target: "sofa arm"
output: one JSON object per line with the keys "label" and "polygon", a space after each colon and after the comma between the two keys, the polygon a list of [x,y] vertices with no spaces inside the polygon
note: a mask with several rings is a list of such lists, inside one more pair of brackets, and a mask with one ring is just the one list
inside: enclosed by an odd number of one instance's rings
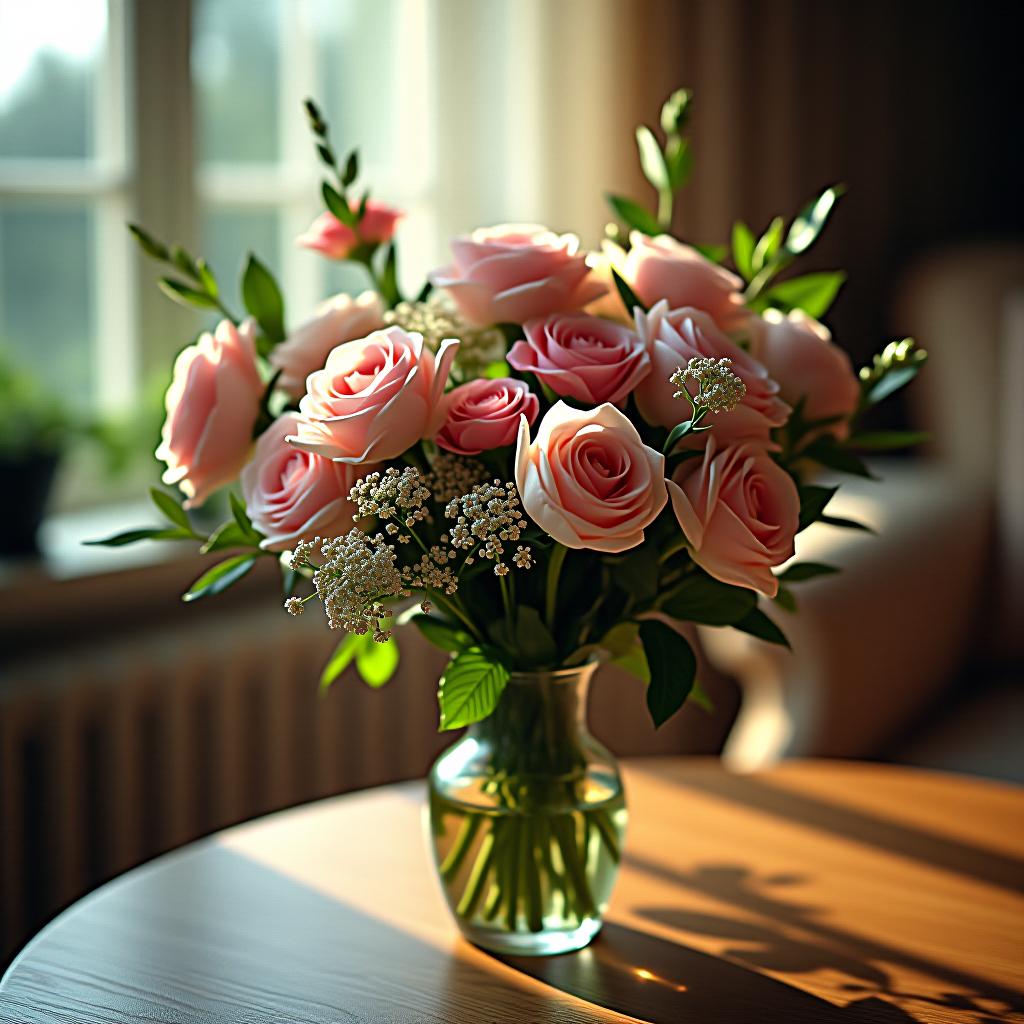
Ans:
{"label": "sofa arm", "polygon": [[821,561],[842,567],[842,573],[814,579],[795,588],[800,614],[791,615],[768,601],[766,610],[789,635],[792,652],[729,629],[701,628],[701,638],[710,663],[736,677],[744,697],[722,757],[741,770],[757,768],[785,756],[865,756],[873,753],[945,686],[960,665],[986,567],[984,557],[990,530],[991,502],[982,484],[970,484],[937,467],[919,464],[876,464],[885,486],[868,481],[845,482],[828,511],[871,525],[879,536],[817,524],[798,536],[796,561]]}

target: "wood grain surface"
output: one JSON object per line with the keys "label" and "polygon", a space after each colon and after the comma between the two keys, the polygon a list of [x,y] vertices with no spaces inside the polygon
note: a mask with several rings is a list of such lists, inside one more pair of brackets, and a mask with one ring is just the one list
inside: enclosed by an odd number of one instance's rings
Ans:
{"label": "wood grain surface", "polygon": [[631,815],[625,864],[603,935],[581,953],[546,959],[494,957],[462,942],[451,923],[434,878],[422,829],[423,784],[406,784],[324,801],[232,829],[131,872],[72,907],[29,944],[0,983],[0,1022],[43,1022],[357,1022],[469,1024],[641,1021],[663,1024],[906,1022],[1024,1021],[1024,793],[1016,788],[905,769],[834,762],[793,762],[761,775],[730,775],[708,760],[665,759],[627,763],[626,778]]}

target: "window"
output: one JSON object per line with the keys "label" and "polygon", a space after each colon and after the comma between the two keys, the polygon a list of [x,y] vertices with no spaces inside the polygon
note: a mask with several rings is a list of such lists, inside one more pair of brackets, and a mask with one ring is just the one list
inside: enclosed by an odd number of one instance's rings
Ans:
{"label": "window", "polygon": [[[542,79],[523,81],[521,67],[557,65],[533,54],[561,47],[536,4],[439,0],[0,0],[0,347],[83,410],[114,412],[144,402],[150,418],[137,435],[140,454],[153,450],[160,411],[157,401],[175,353],[210,321],[173,305],[153,287],[159,272],[136,252],[124,225],[135,220],[165,240],[181,242],[210,260],[234,309],[240,309],[237,278],[247,251],[257,251],[283,281],[290,324],[299,323],[322,298],[338,290],[365,287],[360,268],[329,263],[293,243],[322,208],[318,195],[320,173],[300,102],[308,95],[317,97],[329,119],[336,150],[360,146],[363,184],[409,214],[399,229],[400,277],[409,291],[446,257],[449,234],[502,219],[544,218]],[[63,508],[138,494],[139,478],[112,485],[92,463],[67,459],[60,491]],[[574,213],[562,201],[554,221],[573,224]],[[153,480],[154,466],[140,461],[139,472]],[[592,107],[594,83],[581,84]]]}
{"label": "window", "polygon": [[32,0],[0,0],[0,345],[19,364],[36,373],[79,408],[114,407],[134,392],[134,354],[129,341],[132,293],[112,282],[128,278],[129,254],[124,232],[129,167],[126,143],[124,33],[123,7],[100,0]]}

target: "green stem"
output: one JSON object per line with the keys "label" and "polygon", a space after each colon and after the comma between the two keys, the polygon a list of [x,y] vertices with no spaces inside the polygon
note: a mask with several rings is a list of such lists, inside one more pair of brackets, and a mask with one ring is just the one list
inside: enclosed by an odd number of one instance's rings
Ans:
{"label": "green stem", "polygon": [[485,837],[481,845],[480,851],[474,864],[465,889],[457,907],[457,912],[460,917],[467,918],[471,917],[475,910],[481,896],[484,882],[490,870],[495,854],[495,848],[497,841],[497,822]]}
{"label": "green stem", "polygon": [[559,578],[568,550],[564,545],[556,544],[549,562],[546,582],[545,601],[545,618],[547,626],[553,633]]}
{"label": "green stem", "polygon": [[471,846],[483,821],[482,817],[468,817],[463,823],[457,838],[439,870],[443,877],[447,879],[453,877],[457,873]]}
{"label": "green stem", "polygon": [[502,575],[498,577],[499,581],[508,635],[510,644],[514,644],[515,638],[515,622],[514,607],[509,585],[506,577]]}

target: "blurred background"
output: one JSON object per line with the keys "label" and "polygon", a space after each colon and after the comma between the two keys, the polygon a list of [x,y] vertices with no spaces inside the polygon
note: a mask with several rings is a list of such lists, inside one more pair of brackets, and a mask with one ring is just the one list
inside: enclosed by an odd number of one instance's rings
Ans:
{"label": "blurred background", "polygon": [[177,598],[205,561],[173,547],[83,548],[80,542],[153,520],[141,495],[159,476],[153,457],[173,355],[207,324],[163,298],[123,226],[130,219],[207,257],[222,281],[234,279],[252,249],[281,277],[293,325],[333,290],[363,286],[356,270],[331,264],[292,243],[318,212],[319,175],[300,100],[318,97],[340,152],[358,144],[374,195],[409,211],[399,233],[402,279],[410,291],[446,256],[448,236],[481,224],[528,219],[600,240],[606,190],[648,201],[631,134],[678,85],[694,89],[695,174],[678,207],[675,232],[693,243],[724,243],[737,217],[759,230],[836,181],[849,190],[803,270],[845,268],[850,274],[828,322],[859,365],[888,339],[913,333],[932,355],[924,374],[885,422],[930,430],[933,441],[914,458],[879,463],[885,486],[855,481],[841,501],[881,533],[877,539],[816,526],[802,536],[801,556],[843,565],[846,572],[804,585],[799,617],[772,606],[793,641],[793,655],[720,630],[701,630],[702,677],[716,710],[687,709],[655,736],[635,681],[609,673],[596,684],[593,730],[619,753],[717,753],[740,769],[788,756],[874,757],[1024,781],[1024,401],[1024,221],[1019,194],[1019,55],[996,2],[901,0],[282,0],[0,0],[0,614],[0,965],[54,912],[112,874],[215,828],[303,800],[422,773],[448,738],[436,735],[435,684],[444,657],[404,636],[400,674],[380,693],[346,677],[321,697],[314,683],[334,641],[312,615],[296,622],[281,614],[273,565],[212,606],[183,608]]}

